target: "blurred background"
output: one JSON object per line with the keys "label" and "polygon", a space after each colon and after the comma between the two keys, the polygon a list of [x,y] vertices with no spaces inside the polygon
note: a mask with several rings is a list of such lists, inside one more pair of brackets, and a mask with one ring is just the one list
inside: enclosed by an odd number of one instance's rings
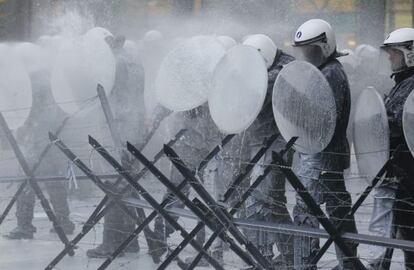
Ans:
{"label": "blurred background", "polygon": [[[369,43],[377,46],[383,39],[386,33],[400,27],[413,27],[414,0],[409,0],[230,0],[0,0],[0,39],[5,40],[34,40],[42,34],[54,34],[62,31],[58,26],[71,27],[80,31],[82,24],[90,24],[105,27],[113,32],[139,38],[147,29],[159,29],[169,33],[189,30],[188,21],[198,21],[198,25],[191,23],[192,30],[199,32],[214,32],[218,34],[229,34],[241,39],[247,33],[262,32],[272,36],[280,46],[289,45],[292,33],[302,22],[308,19],[317,17],[328,20],[333,26],[337,32],[339,45],[345,48],[355,48],[358,44]],[[77,22],[77,16],[82,18],[82,23]],[[214,23],[199,23],[207,20]],[[73,18],[67,16],[72,12]],[[177,24],[171,23],[171,19]]]}

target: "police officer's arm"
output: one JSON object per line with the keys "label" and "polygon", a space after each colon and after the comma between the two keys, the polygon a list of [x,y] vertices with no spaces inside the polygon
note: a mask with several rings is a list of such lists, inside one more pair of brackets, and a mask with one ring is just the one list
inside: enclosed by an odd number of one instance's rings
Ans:
{"label": "police officer's arm", "polygon": [[398,89],[398,92],[392,97],[393,101],[391,102],[395,104],[392,111],[388,111],[388,117],[391,135],[392,139],[393,138],[404,136],[403,133],[403,126],[402,122],[404,106],[405,103],[414,86],[412,80],[407,80],[402,82]]}
{"label": "police officer's arm", "polygon": [[334,68],[327,68],[323,70],[322,69],[323,76],[324,75],[328,82],[334,94],[334,97],[336,106],[336,110],[338,118],[342,117],[349,109],[349,104],[350,100],[346,96],[346,95],[350,94],[346,92],[347,88],[349,89],[346,78],[340,78],[342,77],[340,76],[344,74],[339,74],[338,72],[334,72]]}

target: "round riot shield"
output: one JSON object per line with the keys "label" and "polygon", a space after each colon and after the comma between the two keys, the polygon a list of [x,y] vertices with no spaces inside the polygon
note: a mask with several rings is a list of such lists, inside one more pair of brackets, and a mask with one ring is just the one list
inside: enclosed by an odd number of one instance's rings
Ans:
{"label": "round riot shield", "polygon": [[408,97],[404,106],[403,117],[403,125],[404,135],[407,143],[410,150],[414,157],[414,91],[412,91],[410,95]]}
{"label": "round riot shield", "polygon": [[389,158],[389,129],[386,111],[384,103],[379,93],[374,88],[370,87],[362,92],[357,100],[354,118],[353,121],[353,140],[357,163],[360,175],[370,181],[373,179]]}
{"label": "round riot shield", "polygon": [[17,56],[13,54],[10,48],[5,45],[0,45],[0,69],[0,110],[5,118],[7,123],[11,129],[15,129],[23,125],[29,115],[32,104],[32,94],[31,83],[28,72]]}
{"label": "round riot shield", "polygon": [[50,63],[48,57],[47,51],[38,45],[32,43],[26,42],[16,43],[11,46],[12,51],[19,59],[29,73],[38,71],[43,70],[50,69]]}
{"label": "round riot shield", "polygon": [[85,102],[97,95],[96,89],[98,84],[102,85],[108,95],[114,86],[116,64],[114,56],[110,48],[103,38],[93,33],[91,34],[86,34],[74,40],[66,41],[62,44],[52,73],[51,84],[54,97],[63,110],[71,114],[79,110]]}
{"label": "round riot shield", "polygon": [[324,76],[316,67],[309,63],[300,61],[293,61],[285,66],[279,74],[274,85],[272,101],[273,105],[273,111],[276,123],[284,139],[287,141],[294,137],[298,137],[294,147],[300,152],[309,154],[321,152],[330,142],[334,133],[336,122],[336,106],[332,90]]}
{"label": "round riot shield", "polygon": [[155,85],[156,95],[159,102],[168,109],[175,111],[183,111],[195,108],[207,101],[208,92],[211,84],[211,77],[215,67],[221,58],[225,53],[224,47],[213,37],[205,36],[197,36],[187,40],[168,53],[162,62],[156,80]]}
{"label": "round riot shield", "polygon": [[214,72],[212,82],[212,87],[208,97],[208,102],[211,115],[213,120],[221,131],[228,134],[237,134],[248,128],[256,118],[262,108],[264,100],[266,96],[268,75],[265,63],[259,52],[250,46],[238,45],[228,51],[226,55],[220,60]]}

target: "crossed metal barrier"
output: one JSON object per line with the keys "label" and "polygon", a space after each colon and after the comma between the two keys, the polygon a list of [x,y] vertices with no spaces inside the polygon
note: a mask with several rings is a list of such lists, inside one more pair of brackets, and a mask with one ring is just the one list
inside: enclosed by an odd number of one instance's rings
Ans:
{"label": "crossed metal barrier", "polygon": [[[174,151],[171,147],[172,144],[165,145],[163,151],[185,178],[177,187],[164,175],[157,168],[154,163],[149,161],[137,148],[128,142],[127,147],[128,151],[144,165],[146,170],[150,171],[171,192],[186,205],[190,211],[181,209],[172,210],[164,208],[171,200],[167,199],[159,204],[130,174],[100,143],[90,136],[89,141],[93,148],[139,193],[149,205],[145,205],[144,201],[140,200],[130,203],[128,199],[110,198],[140,209],[147,208],[154,210],[98,269],[106,269],[113,261],[144,228],[160,213],[184,238],[175,250],[169,250],[169,254],[157,269],[165,269],[179,254],[189,242],[199,253],[189,266],[178,258],[178,265],[183,269],[193,269],[204,255],[214,269],[224,269],[221,265],[211,257],[208,250],[215,238],[219,237],[230,245],[230,247],[242,260],[255,269],[272,269],[270,264],[260,253],[254,245],[247,240],[237,227],[244,227],[265,228],[269,230],[288,232],[297,235],[312,235],[316,237],[329,238],[317,255],[313,258],[313,262],[317,262],[323,255],[329,246],[333,242],[339,246],[345,254],[350,253],[346,242],[352,242],[379,245],[410,250],[414,250],[414,242],[341,232],[341,224],[336,228],[316,203],[297,177],[283,159],[283,155],[294,143],[297,138],[293,138],[280,153],[273,152],[273,161],[248,189],[243,194],[229,212],[225,209],[209,195],[202,184]],[[295,226],[277,226],[261,222],[254,223],[233,218],[233,216],[244,202],[270,171],[272,166],[278,167],[315,215],[325,230],[302,228]],[[355,213],[381,178],[391,166],[395,156],[399,153],[400,149],[397,149],[389,160],[355,203],[347,216]],[[199,220],[197,226],[189,233],[171,216],[185,216]],[[205,225],[214,232],[207,241],[204,246],[200,246],[193,238]],[[227,136],[220,144],[213,149],[198,168],[204,168],[211,159],[231,140],[233,136]],[[276,134],[266,141],[248,166],[253,166],[268,149],[277,137]],[[251,168],[247,167],[245,171],[237,176],[226,193],[225,202],[235,190],[235,184],[239,184],[249,173]],[[190,201],[182,191],[185,185],[190,185],[197,193],[204,202],[196,198]],[[70,151],[61,141],[51,135],[51,138],[63,153]],[[353,258],[355,269],[366,269],[358,258]],[[72,157],[75,162],[77,157]],[[246,250],[239,247],[244,246]]]}
{"label": "crossed metal barrier", "polygon": [[[69,240],[59,223],[56,216],[51,207],[49,202],[46,198],[38,184],[34,179],[36,171],[40,166],[43,160],[51,148],[53,144],[48,144],[41,153],[36,163],[35,163],[31,169],[8,125],[2,113],[0,111],[0,127],[3,131],[17,159],[27,178],[19,187],[0,217],[0,224],[3,222],[20,195],[29,184],[40,201],[42,207],[48,218],[52,223],[55,230],[61,242],[67,247],[69,247]],[[63,129],[68,119],[69,118],[65,118],[57,130],[59,134]],[[74,256],[74,247],[72,247],[67,251],[70,256]]]}

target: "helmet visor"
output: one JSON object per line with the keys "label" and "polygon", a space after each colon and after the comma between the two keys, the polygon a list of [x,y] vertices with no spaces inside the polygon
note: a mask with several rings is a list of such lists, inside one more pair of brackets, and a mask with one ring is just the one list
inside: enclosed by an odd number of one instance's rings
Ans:
{"label": "helmet visor", "polygon": [[298,61],[299,60],[300,60],[308,62],[312,64],[317,67],[318,67],[324,63],[325,58],[322,51],[321,47],[317,45],[302,45],[304,46],[300,46],[294,47],[294,55]]}
{"label": "helmet visor", "polygon": [[384,67],[389,69],[387,70],[390,70],[395,73],[403,70],[407,68],[407,66],[405,62],[404,52],[399,48],[395,46],[383,46],[382,48],[381,46],[380,61],[380,67],[385,68]]}

